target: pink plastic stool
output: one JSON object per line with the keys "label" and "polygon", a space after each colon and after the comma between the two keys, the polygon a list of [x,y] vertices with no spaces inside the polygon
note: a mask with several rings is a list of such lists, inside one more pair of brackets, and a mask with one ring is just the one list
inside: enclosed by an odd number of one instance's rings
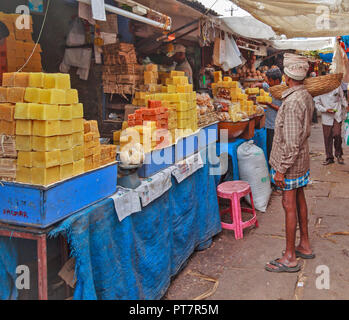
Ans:
{"label": "pink plastic stool", "polygon": [[[233,223],[231,224],[221,222],[222,227],[223,229],[234,230],[236,240],[237,239],[243,239],[243,229],[254,225],[258,227],[258,223],[253,200],[251,189],[248,183],[243,181],[230,181],[220,184],[217,188],[217,194],[219,198],[230,199],[232,205],[228,208],[220,211],[221,216],[230,212],[231,217]],[[241,208],[240,199],[246,195],[250,195],[252,209],[246,208]],[[248,221],[243,222],[241,212],[247,212],[253,214],[253,218]]]}

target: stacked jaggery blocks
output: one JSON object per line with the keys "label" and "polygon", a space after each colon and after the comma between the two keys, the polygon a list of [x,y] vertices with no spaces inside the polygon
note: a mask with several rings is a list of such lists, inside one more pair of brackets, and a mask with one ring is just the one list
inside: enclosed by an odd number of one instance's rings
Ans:
{"label": "stacked jaggery blocks", "polygon": [[101,164],[101,154],[100,135],[97,122],[98,121],[93,120],[89,121],[84,121],[84,149],[85,165],[84,170],[89,171],[98,168]]}
{"label": "stacked jaggery blocks", "polygon": [[2,91],[6,101],[14,106],[16,148],[18,152],[16,182],[40,185],[46,185],[75,176],[84,172],[84,160],[83,147],[84,141],[83,106],[79,102],[77,90],[71,88],[70,78],[69,74],[20,73],[4,73],[3,78],[3,86]]}

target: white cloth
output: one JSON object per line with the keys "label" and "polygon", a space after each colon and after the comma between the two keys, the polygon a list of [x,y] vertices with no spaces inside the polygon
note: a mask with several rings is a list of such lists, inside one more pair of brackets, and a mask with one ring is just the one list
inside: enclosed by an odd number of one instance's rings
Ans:
{"label": "white cloth", "polygon": [[109,198],[113,199],[114,203],[115,210],[118,216],[120,222],[124,219],[130,215],[134,213],[139,212],[142,210],[140,200],[138,193],[133,190],[120,187],[119,187],[116,193],[112,196]]}
{"label": "white cloth", "polygon": [[171,176],[171,169],[167,168],[151,177],[142,181],[142,184],[135,190],[140,198],[143,208],[149,204],[153,201],[161,196],[166,192],[172,187]]}
{"label": "white cloth", "polygon": [[197,153],[179,162],[172,167],[171,168],[172,174],[176,179],[178,183],[180,183],[188,177],[197,171],[204,166],[201,155],[200,153]]}
{"label": "white cloth", "polygon": [[106,21],[106,17],[105,6],[104,0],[91,0],[91,4],[92,12],[93,19],[101,21]]}
{"label": "white cloth", "polygon": [[[346,120],[346,107],[349,105],[344,95],[344,93],[341,87],[337,88],[329,93],[319,96],[315,97],[314,100],[316,109],[322,113],[322,124],[325,125],[332,126],[335,119],[338,123]],[[330,109],[334,109],[338,111],[333,114],[325,112]]]}

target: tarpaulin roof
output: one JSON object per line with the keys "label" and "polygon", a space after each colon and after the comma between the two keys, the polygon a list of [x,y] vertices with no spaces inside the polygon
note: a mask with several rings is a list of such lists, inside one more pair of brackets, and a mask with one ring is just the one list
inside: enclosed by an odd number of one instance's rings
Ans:
{"label": "tarpaulin roof", "polygon": [[247,38],[263,40],[267,40],[268,44],[277,49],[283,50],[287,50],[291,49],[308,51],[313,50],[318,50],[326,48],[332,48],[334,44],[335,38],[313,38],[283,39],[275,33],[271,27],[251,16],[246,16],[242,17],[230,17],[218,18],[224,30],[229,31],[236,35]]}
{"label": "tarpaulin roof", "polygon": [[349,25],[348,21],[349,15],[349,0],[334,1],[332,0],[294,0],[290,1],[282,0],[257,0],[230,0],[235,4],[247,11],[256,18],[261,21],[270,26],[279,35],[285,34],[287,38],[304,37],[327,37],[345,35],[349,34]]}

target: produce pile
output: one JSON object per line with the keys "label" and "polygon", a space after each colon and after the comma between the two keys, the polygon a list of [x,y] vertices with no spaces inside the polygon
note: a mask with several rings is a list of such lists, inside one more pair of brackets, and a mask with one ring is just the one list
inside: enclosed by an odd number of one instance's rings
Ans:
{"label": "produce pile", "polygon": [[198,123],[198,127],[202,127],[210,124],[219,120],[219,118],[212,100],[208,94],[197,94],[197,111]]}

